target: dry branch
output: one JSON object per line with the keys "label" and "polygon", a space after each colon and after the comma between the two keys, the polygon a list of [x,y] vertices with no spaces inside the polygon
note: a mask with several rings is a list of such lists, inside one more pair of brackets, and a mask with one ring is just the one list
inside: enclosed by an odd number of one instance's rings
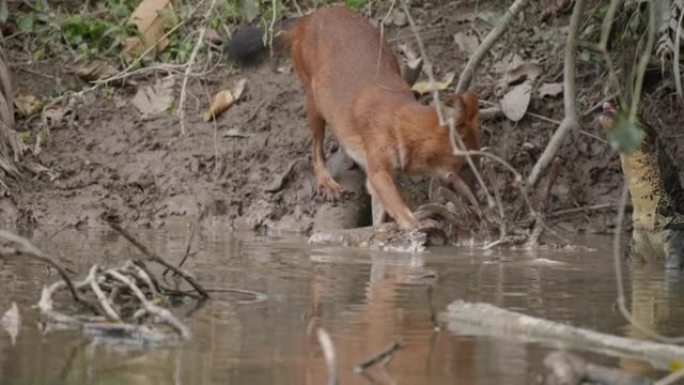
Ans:
{"label": "dry branch", "polygon": [[546,384],[571,385],[578,385],[586,383],[592,383],[612,385],[652,385],[651,381],[649,380],[621,370],[593,364],[588,362],[576,355],[562,351],[557,351],[549,354],[544,360],[544,364],[548,371],[546,378]]}
{"label": "dry branch", "polygon": [[535,341],[541,342],[554,346],[561,346],[568,348],[593,351],[618,357],[633,357],[649,361],[659,368],[667,368],[671,361],[684,359],[684,347],[622,337],[611,335],[538,318],[500,308],[493,305],[482,303],[469,303],[459,300],[450,304],[441,316],[451,331],[475,335],[485,335],[526,342]]}
{"label": "dry branch", "polygon": [[190,274],[168,262],[163,258],[155,253],[131,234],[125,230],[118,224],[111,221],[108,221],[109,226],[120,234],[138,249],[150,260],[160,264],[186,280],[202,297],[209,298],[209,295],[206,291]]}
{"label": "dry branch", "polygon": [[511,23],[514,17],[523,9],[528,0],[516,0],[506,12],[497,26],[489,32],[476,51],[472,54],[460,76],[456,89],[457,93],[465,92],[469,87],[475,71],[479,66],[484,57],[500,37],[506,30]]}
{"label": "dry branch", "polygon": [[533,168],[528,178],[527,182],[528,186],[533,187],[537,182],[543,172],[552,161],[569,132],[579,127],[576,105],[576,83],[575,79],[576,73],[576,64],[575,60],[576,56],[577,44],[584,4],[584,0],[577,0],[570,21],[570,25],[565,49],[564,64],[564,83],[563,87],[564,95],[564,118],[552,137],[544,151]]}
{"label": "dry branch", "polygon": [[55,260],[40,250],[27,239],[0,229],[0,239],[13,243],[17,246],[12,247],[0,245],[0,256],[26,256],[51,266],[55,269],[63,280],[70,293],[75,301],[91,311],[96,311],[95,306],[80,297],[72,281],[67,274],[64,268],[59,265]]}

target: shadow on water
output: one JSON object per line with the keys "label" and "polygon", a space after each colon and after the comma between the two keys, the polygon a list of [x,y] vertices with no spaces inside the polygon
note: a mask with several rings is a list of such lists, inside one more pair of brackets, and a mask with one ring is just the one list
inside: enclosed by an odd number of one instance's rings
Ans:
{"label": "shadow on water", "polygon": [[[581,243],[594,248],[569,250],[485,252],[477,250],[444,248],[416,256],[334,248],[311,247],[300,238],[233,235],[221,228],[206,228],[196,235],[195,255],[186,266],[208,288],[239,288],[266,293],[268,300],[241,305],[242,296],[220,292],[188,321],[195,335],[190,342],[180,347],[141,351],[94,342],[74,332],[54,332],[43,336],[37,327],[36,311],[29,307],[36,303],[41,286],[57,279],[55,274],[36,264],[17,261],[0,261],[0,309],[7,309],[14,300],[19,304],[23,324],[15,346],[6,334],[0,336],[0,383],[7,384],[325,384],[327,373],[315,331],[323,326],[335,341],[341,385],[369,383],[351,371],[354,365],[397,341],[403,345],[385,371],[375,367],[368,372],[377,383],[426,384],[536,384],[542,371],[541,363],[550,347],[485,337],[433,331],[428,288],[432,291],[433,305],[440,312],[453,300],[481,301],[539,317],[609,333],[640,337],[624,323],[614,307],[615,287],[608,238],[581,239]],[[635,317],[665,333],[678,333],[684,321],[684,279],[677,275],[666,275],[660,269],[638,268],[627,275]],[[136,251],[112,232],[64,232],[44,246],[70,268],[83,274],[91,263],[115,262],[135,255]],[[188,231],[145,232],[140,236],[160,254],[175,261],[183,255]],[[650,369],[640,362],[583,354],[591,360],[650,374]],[[540,257],[564,263],[538,263]]]}

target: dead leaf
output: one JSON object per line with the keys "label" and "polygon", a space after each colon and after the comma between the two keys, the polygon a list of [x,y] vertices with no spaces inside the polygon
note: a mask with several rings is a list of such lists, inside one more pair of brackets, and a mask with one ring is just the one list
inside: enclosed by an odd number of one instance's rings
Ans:
{"label": "dead leaf", "polygon": [[168,39],[164,38],[164,28],[168,20],[173,13],[173,8],[170,0],[143,0],[133,12],[127,22],[136,26],[143,38],[141,42],[140,37],[136,36],[131,37],[126,40],[123,51],[130,61],[134,57],[139,55],[148,48],[156,44],[157,52],[162,51],[168,43]]}
{"label": "dead leaf", "polygon": [[442,81],[438,81],[434,83],[434,88],[430,86],[430,82],[426,81],[418,82],[413,85],[412,90],[422,95],[431,92],[435,90],[444,90],[450,86],[454,79],[456,73],[448,73],[446,79]]}
{"label": "dead leaf", "polygon": [[14,100],[14,105],[21,116],[29,116],[34,114],[38,112],[43,108],[43,104],[35,95],[29,94],[24,94],[20,95],[17,95]]}
{"label": "dead leaf", "polygon": [[217,117],[236,102],[237,102],[245,90],[247,79],[242,78],[229,89],[222,90],[214,96],[211,106],[204,112],[203,117],[204,121],[207,122],[213,118]]}
{"label": "dead leaf", "polygon": [[503,111],[507,118],[515,122],[521,120],[524,116],[529,106],[532,87],[529,81],[516,86],[511,90],[505,94],[501,103]]}
{"label": "dead leaf", "polygon": [[174,101],[174,97],[173,88],[175,84],[175,80],[171,77],[157,80],[154,85],[139,88],[132,100],[132,103],[142,115],[142,119],[147,119],[156,115],[158,115],[168,110],[172,105]]}
{"label": "dead leaf", "polygon": [[539,87],[539,95],[543,98],[547,96],[555,97],[562,93],[563,91],[563,84],[561,83],[546,83]]}
{"label": "dead leaf", "polygon": [[499,88],[505,88],[509,85],[524,81],[528,82],[532,82],[542,74],[544,68],[539,63],[533,62],[523,62],[516,66],[510,68],[499,82]]}
{"label": "dead leaf", "polygon": [[0,320],[0,324],[5,331],[9,334],[11,340],[11,344],[14,345],[18,336],[21,323],[20,312],[19,314],[18,307],[14,301],[11,306],[4,314]]}
{"label": "dead leaf", "polygon": [[406,25],[408,22],[407,18],[404,12],[401,11],[397,9],[395,9],[392,14],[391,17],[392,24],[393,24],[398,27],[402,27]]}
{"label": "dead leaf", "polygon": [[461,51],[465,53],[469,56],[475,52],[479,46],[479,42],[477,37],[472,35],[467,35],[462,32],[460,32],[454,35],[454,40],[457,45]]}

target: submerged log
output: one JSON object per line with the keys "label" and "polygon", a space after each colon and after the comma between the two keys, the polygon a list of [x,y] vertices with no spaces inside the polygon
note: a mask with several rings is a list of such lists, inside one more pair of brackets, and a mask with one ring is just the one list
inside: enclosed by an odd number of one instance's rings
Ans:
{"label": "submerged log", "polygon": [[586,361],[580,357],[570,353],[561,351],[558,351],[548,354],[543,363],[547,369],[546,382],[547,385],[578,385],[587,383],[591,383],[611,385],[651,385],[652,381],[621,370],[593,364]]}
{"label": "submerged log", "polygon": [[469,303],[459,300],[451,303],[440,318],[447,323],[447,328],[453,332],[461,334],[495,336],[503,339],[516,340],[523,342],[539,342],[556,347],[592,351],[617,357],[630,357],[648,361],[657,368],[666,369],[673,360],[684,361],[684,347],[633,339],[601,333],[534,317],[510,311],[486,303]]}

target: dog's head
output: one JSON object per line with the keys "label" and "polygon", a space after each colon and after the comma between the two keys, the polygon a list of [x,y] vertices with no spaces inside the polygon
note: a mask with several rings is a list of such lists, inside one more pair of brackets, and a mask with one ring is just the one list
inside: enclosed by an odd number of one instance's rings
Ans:
{"label": "dog's head", "polygon": [[469,91],[464,93],[450,95],[444,99],[445,113],[445,118],[452,118],[456,126],[456,129],[464,144],[467,150],[480,150],[480,128],[479,105],[479,97],[473,92]]}

